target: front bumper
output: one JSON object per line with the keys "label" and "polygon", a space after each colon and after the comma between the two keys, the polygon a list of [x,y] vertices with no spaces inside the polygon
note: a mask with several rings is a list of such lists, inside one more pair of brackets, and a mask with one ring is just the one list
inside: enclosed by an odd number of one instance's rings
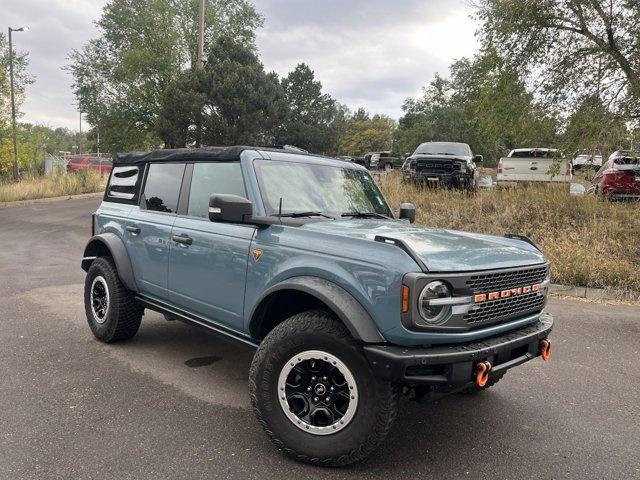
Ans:
{"label": "front bumper", "polygon": [[423,385],[432,386],[434,390],[455,391],[473,383],[475,365],[481,361],[489,361],[492,366],[489,377],[498,375],[509,369],[524,363],[540,355],[540,341],[547,338],[553,328],[553,317],[545,312],[540,315],[539,321],[526,327],[497,336],[467,343],[426,348],[404,347],[389,345],[364,345],[364,352],[376,376],[385,380],[412,385]]}
{"label": "front bumper", "polygon": [[422,170],[415,170],[411,172],[411,177],[415,182],[433,186],[441,185],[446,186],[460,187],[464,184],[470,182],[472,178],[472,174],[458,171],[446,172],[436,171],[434,172],[424,169]]}

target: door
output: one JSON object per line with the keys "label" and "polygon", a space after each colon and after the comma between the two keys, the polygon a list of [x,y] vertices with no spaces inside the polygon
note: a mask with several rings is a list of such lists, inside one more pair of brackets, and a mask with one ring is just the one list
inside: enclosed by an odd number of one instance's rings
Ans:
{"label": "door", "polygon": [[139,207],[133,209],[126,226],[125,240],[140,293],[152,296],[162,300],[168,300],[167,283],[169,256],[171,245],[171,230],[176,219],[179,195],[186,164],[166,163],[149,164],[140,201]]}
{"label": "door", "polygon": [[243,311],[247,264],[251,240],[255,232],[254,226],[212,222],[208,220],[209,198],[214,193],[247,196],[239,162],[194,163],[188,195],[188,203],[185,213],[177,218],[172,231],[173,244],[171,250],[168,283],[173,304],[189,312],[197,314],[213,321],[240,329],[244,326]]}

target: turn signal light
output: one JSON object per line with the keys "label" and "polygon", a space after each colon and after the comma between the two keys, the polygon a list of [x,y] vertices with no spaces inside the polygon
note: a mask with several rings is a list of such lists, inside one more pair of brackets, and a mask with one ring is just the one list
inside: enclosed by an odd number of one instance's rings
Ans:
{"label": "turn signal light", "polygon": [[409,287],[403,285],[402,288],[402,313],[407,313],[409,310],[409,302],[410,292]]}

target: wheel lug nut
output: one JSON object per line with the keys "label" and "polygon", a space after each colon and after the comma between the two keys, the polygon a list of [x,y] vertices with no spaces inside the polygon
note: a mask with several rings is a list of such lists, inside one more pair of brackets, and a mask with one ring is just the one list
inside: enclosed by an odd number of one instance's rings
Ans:
{"label": "wheel lug nut", "polygon": [[319,398],[318,400],[318,397],[314,397],[314,402],[318,402]]}
{"label": "wheel lug nut", "polygon": [[332,385],[330,388],[331,391],[334,391],[334,387]]}
{"label": "wheel lug nut", "polygon": [[313,375],[311,378],[312,381],[315,381],[316,379],[315,375],[314,377]]}
{"label": "wheel lug nut", "polygon": [[311,391],[312,390],[310,386],[308,388],[307,386],[307,391]]}
{"label": "wheel lug nut", "polygon": [[328,402],[330,401],[330,397],[326,397],[325,401]]}
{"label": "wheel lug nut", "polygon": [[323,381],[327,381],[327,377],[325,376],[323,376],[322,379]]}

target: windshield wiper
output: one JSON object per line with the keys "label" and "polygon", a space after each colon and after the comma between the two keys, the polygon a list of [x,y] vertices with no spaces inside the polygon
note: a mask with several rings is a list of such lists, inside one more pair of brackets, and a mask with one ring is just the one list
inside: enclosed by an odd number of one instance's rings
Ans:
{"label": "windshield wiper", "polygon": [[311,217],[318,216],[330,219],[333,219],[334,217],[325,214],[321,212],[315,212],[309,211],[311,212],[295,212],[279,214],[273,215],[281,218],[296,218]]}
{"label": "windshield wiper", "polygon": [[392,218],[386,215],[374,212],[361,212],[355,211],[353,212],[349,212],[343,213],[342,212],[341,217],[367,218],[377,218],[390,219]]}

